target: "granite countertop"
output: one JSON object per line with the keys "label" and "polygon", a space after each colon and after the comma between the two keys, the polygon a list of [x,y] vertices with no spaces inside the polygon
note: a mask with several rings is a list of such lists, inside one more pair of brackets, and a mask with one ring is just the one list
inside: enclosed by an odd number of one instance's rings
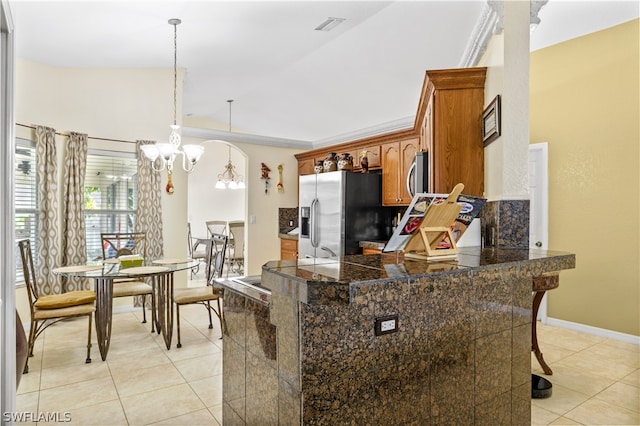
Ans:
{"label": "granite countertop", "polygon": [[[348,304],[356,288],[364,286],[385,284],[390,286],[399,279],[407,278],[418,279],[436,275],[462,273],[513,267],[520,268],[528,275],[537,276],[575,267],[575,255],[568,253],[529,249],[503,249],[472,247],[459,248],[458,258],[439,261],[405,259],[401,252],[385,253],[378,255],[356,255],[343,257],[270,261],[263,266],[263,281],[265,271],[287,278],[291,284],[285,291],[295,291],[302,302],[322,304],[329,303]],[[293,289],[295,282],[299,283],[298,289]]]}
{"label": "granite countertop", "polygon": [[279,231],[278,237],[281,239],[298,240],[298,234],[294,234],[294,235],[286,233],[280,232]]}
{"label": "granite countertop", "polygon": [[386,240],[384,241],[360,241],[359,243],[359,247],[364,248],[378,250],[383,250],[387,242]]}

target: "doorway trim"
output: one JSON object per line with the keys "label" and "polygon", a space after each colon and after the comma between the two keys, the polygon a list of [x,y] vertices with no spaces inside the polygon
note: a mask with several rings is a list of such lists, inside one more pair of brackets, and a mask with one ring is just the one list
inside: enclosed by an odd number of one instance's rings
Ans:
{"label": "doorway trim", "polygon": [[0,162],[4,171],[0,176],[0,187],[2,191],[2,205],[0,205],[0,256],[4,266],[1,273],[2,281],[0,293],[0,378],[0,411],[3,423],[13,424],[13,420],[4,418],[5,413],[15,413],[16,395],[16,325],[15,292],[15,268],[7,266],[15,264],[14,196],[15,139],[14,130],[14,75],[15,71],[14,48],[14,25],[8,1],[2,0],[0,6],[0,91],[3,95],[0,102],[0,138],[2,142],[0,150]]}
{"label": "doorway trim", "polygon": [[[548,205],[548,142],[529,144],[529,179],[530,209],[530,235],[529,242],[530,248],[548,250],[548,228],[549,224]],[[540,306],[537,319],[541,320],[542,324],[547,324],[547,304],[548,294],[545,294]]]}

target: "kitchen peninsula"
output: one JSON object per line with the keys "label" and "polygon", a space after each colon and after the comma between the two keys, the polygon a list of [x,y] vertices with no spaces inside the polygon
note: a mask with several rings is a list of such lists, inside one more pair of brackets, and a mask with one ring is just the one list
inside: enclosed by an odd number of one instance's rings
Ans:
{"label": "kitchen peninsula", "polygon": [[239,288],[237,283],[221,280],[217,283],[225,288],[225,313],[227,329],[224,335],[223,413],[226,424],[366,424],[370,425],[413,424],[530,424],[531,371],[530,367],[532,288],[533,277],[575,267],[575,255],[541,250],[466,247],[460,249],[457,259],[439,262],[403,259],[401,254],[357,255],[339,258],[286,260],[269,262],[263,268],[261,287],[270,290]]}

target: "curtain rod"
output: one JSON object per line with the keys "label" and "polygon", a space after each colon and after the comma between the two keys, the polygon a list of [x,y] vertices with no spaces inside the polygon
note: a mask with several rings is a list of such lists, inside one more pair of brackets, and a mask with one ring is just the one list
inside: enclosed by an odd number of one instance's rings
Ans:
{"label": "curtain rod", "polygon": [[[86,137],[89,139],[107,141],[121,142],[126,143],[138,143],[135,141],[122,140],[116,139],[104,138],[88,136]],[[32,129],[32,130],[36,130],[36,126],[27,125],[19,123],[16,123],[17,126],[19,126]],[[56,135],[63,136],[71,136],[67,133],[55,132]]]}

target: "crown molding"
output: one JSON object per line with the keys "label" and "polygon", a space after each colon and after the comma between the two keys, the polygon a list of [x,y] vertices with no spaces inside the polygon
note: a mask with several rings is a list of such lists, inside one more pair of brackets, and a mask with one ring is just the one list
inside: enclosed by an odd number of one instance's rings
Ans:
{"label": "crown molding", "polygon": [[383,134],[390,133],[401,130],[412,129],[414,125],[415,116],[410,116],[382,123],[381,124],[345,133],[313,142],[313,147],[314,149],[353,141]]}
{"label": "crown molding", "polygon": [[183,127],[181,133],[185,136],[209,140],[222,140],[227,142],[244,143],[256,145],[310,150],[352,141],[391,132],[413,128],[415,117],[409,116],[404,118],[387,122],[374,126],[342,134],[313,142],[300,140],[263,136],[196,127]]}
{"label": "crown molding", "polygon": [[[484,6],[480,16],[475,25],[459,64],[459,68],[475,67],[484,53],[490,40],[493,35],[501,34],[503,30],[503,19],[504,13],[502,0],[488,0]],[[548,0],[530,0],[530,24],[531,28],[535,28],[541,21],[539,17],[539,12],[548,2]]]}
{"label": "crown molding", "polygon": [[182,135],[192,137],[210,140],[222,140],[227,142],[244,143],[256,145],[303,149],[307,150],[312,149],[312,142],[308,141],[290,139],[264,136],[224,131],[220,130],[194,127],[182,127]]}
{"label": "crown molding", "polygon": [[502,31],[502,17],[503,13],[501,1],[488,1],[484,6],[480,16],[477,21],[472,31],[471,35],[461,59],[459,63],[459,68],[475,67],[479,60],[484,53],[491,38],[495,34],[500,34]]}

